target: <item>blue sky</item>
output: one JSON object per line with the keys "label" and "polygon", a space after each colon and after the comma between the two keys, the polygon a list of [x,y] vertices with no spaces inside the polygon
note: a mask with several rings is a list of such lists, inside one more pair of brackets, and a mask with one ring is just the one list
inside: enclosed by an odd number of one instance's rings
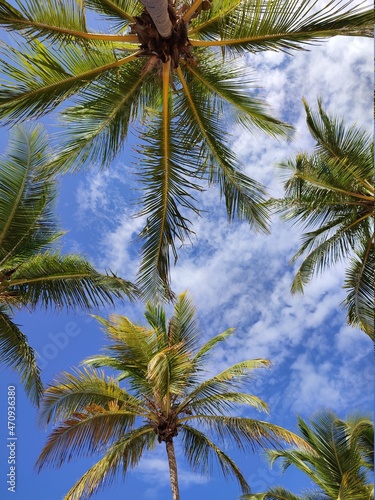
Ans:
{"label": "blue sky", "polygon": [[[274,219],[270,236],[255,234],[243,223],[227,223],[224,206],[218,203],[219,193],[213,188],[200,197],[205,212],[193,221],[196,235],[192,244],[180,249],[178,262],[172,273],[172,284],[177,293],[188,290],[194,299],[202,331],[202,341],[230,327],[236,327],[236,332],[225,347],[216,347],[209,367],[213,372],[241,360],[262,357],[272,360],[272,369],[260,372],[250,390],[270,405],[270,416],[253,413],[253,418],[263,418],[296,431],[296,414],[308,418],[320,409],[330,408],[343,417],[356,410],[373,411],[373,363],[371,343],[362,332],[346,326],[344,309],[339,306],[345,296],[343,289],[343,268],[339,266],[313,281],[302,296],[292,297],[289,292],[294,270],[287,263],[298,247],[299,233],[298,229]],[[229,127],[233,139],[232,145],[249,175],[267,185],[272,196],[282,195],[281,180],[275,165],[301,149],[311,150],[312,142],[305,124],[302,96],[314,107],[318,96],[322,97],[325,107],[369,129],[372,125],[372,40],[339,37],[305,52],[300,52],[291,57],[281,53],[269,53],[248,57],[244,63],[252,67],[275,114],[296,125],[297,133],[292,143],[278,142],[261,135],[253,136],[234,126]],[[106,172],[90,172],[65,177],[61,182],[57,208],[62,228],[69,231],[62,240],[62,252],[83,252],[101,269],[110,269],[128,279],[134,279],[138,264],[137,246],[133,241],[143,221],[132,217],[134,210],[128,189],[135,186],[130,145]],[[3,368],[0,373],[0,407],[6,409],[6,391],[9,384],[17,386],[17,490],[15,494],[8,492],[6,483],[7,459],[5,410],[0,410],[0,498],[60,500],[94,460],[77,460],[59,470],[46,469],[37,476],[33,465],[48,435],[47,430],[37,427],[37,413],[24,396],[16,375]],[[84,314],[63,314],[30,313],[23,311],[15,318],[39,354],[45,383],[50,383],[59,371],[69,370],[87,356],[98,352],[105,340],[94,319]],[[167,465],[163,447],[159,447],[141,463],[139,467],[111,489],[103,490],[93,498],[103,500],[113,497],[162,500],[170,498]],[[304,477],[292,470],[281,476],[277,466],[270,470],[261,454],[244,455],[228,449],[228,453],[236,459],[256,493],[272,485],[281,485],[297,493],[311,486]],[[210,479],[192,474],[178,451],[182,500],[233,500],[239,497],[239,489],[234,481],[226,482],[216,469]],[[116,306],[116,313],[127,315],[133,322],[142,321],[142,305],[125,303]],[[4,131],[0,138],[2,151],[7,137]],[[106,317],[111,311],[106,310],[99,313]]]}

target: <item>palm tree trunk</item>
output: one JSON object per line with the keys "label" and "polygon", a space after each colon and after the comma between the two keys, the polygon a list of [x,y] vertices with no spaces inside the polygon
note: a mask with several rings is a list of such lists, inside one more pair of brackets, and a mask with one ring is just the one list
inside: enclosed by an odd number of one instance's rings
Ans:
{"label": "palm tree trunk", "polygon": [[140,0],[141,2],[146,8],[155,25],[158,32],[163,38],[169,38],[172,33],[172,24],[169,16],[168,9],[168,0]]}
{"label": "palm tree trunk", "polygon": [[173,440],[171,439],[166,442],[166,448],[168,457],[170,476],[171,485],[172,493],[172,500],[180,500],[179,488],[178,481],[177,464],[175,454]]}

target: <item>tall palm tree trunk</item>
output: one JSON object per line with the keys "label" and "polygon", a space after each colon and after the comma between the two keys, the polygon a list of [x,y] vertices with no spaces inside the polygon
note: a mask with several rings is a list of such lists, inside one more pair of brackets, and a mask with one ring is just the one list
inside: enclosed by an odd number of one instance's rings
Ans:
{"label": "tall palm tree trunk", "polygon": [[172,500],[180,500],[179,488],[178,481],[177,464],[175,454],[173,440],[171,439],[166,442],[166,448],[168,457],[170,476],[171,485],[172,493]]}
{"label": "tall palm tree trunk", "polygon": [[141,2],[146,8],[155,25],[158,32],[164,38],[169,38],[172,33],[172,24],[169,16],[168,9],[168,0],[140,0]]}

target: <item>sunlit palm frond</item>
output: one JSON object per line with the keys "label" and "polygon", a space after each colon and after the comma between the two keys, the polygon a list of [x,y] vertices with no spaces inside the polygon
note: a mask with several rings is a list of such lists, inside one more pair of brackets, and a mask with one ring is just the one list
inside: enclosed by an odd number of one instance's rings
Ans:
{"label": "sunlit palm frond", "polygon": [[34,350],[29,346],[27,337],[22,333],[18,327],[12,320],[7,309],[4,305],[0,304],[0,361],[5,365],[10,367],[14,370],[19,373],[21,382],[27,395],[34,404],[39,404],[43,391],[43,385],[40,376],[40,371],[37,365],[36,356]]}
{"label": "sunlit palm frond", "polygon": [[[309,445],[309,449],[298,448],[287,450],[269,450],[268,455],[272,463],[276,460],[281,459],[283,470],[291,466],[295,466],[308,476],[319,488],[316,495],[329,500],[339,498],[349,498],[357,500],[371,500],[371,487],[368,483],[368,479],[362,458],[363,450],[358,443],[359,435],[353,432],[353,426],[338,418],[331,412],[322,412],[312,420],[310,425],[300,418],[298,424],[303,437]],[[357,417],[355,425],[357,429],[361,419]],[[366,429],[371,421],[365,419]]]}
{"label": "sunlit palm frond", "polygon": [[117,30],[124,29],[128,25],[129,21],[134,23],[134,16],[140,14],[143,8],[141,3],[137,0],[83,0],[87,7],[101,14],[104,14],[110,18],[115,24],[114,28],[119,29]]}
{"label": "sunlit palm frond", "polygon": [[242,492],[246,493],[251,490],[245,478],[237,466],[230,457],[214,443],[204,434],[198,430],[184,423],[181,427],[182,431],[183,443],[186,458],[194,470],[206,475],[211,471],[213,459],[216,459],[225,477],[233,476],[238,482],[241,488]]}
{"label": "sunlit palm frond", "polygon": [[143,185],[142,208],[139,215],[147,216],[146,225],[139,236],[144,240],[142,248],[142,257],[138,282],[144,297],[149,300],[166,297],[171,299],[173,294],[170,288],[170,267],[171,253],[176,262],[177,256],[176,239],[182,243],[188,238],[191,232],[189,220],[185,212],[198,213],[191,191],[196,190],[200,191],[202,186],[193,180],[196,175],[196,165],[194,165],[194,151],[186,155],[187,151],[180,139],[181,133],[172,118],[169,89],[169,64],[163,64],[163,92],[162,96],[163,108],[160,113],[156,112],[148,128],[142,135],[142,140],[145,144],[141,148],[143,159],[139,177]]}
{"label": "sunlit palm frond", "polygon": [[268,360],[260,359],[255,359],[241,362],[234,365],[215,376],[196,385],[185,397],[179,406],[179,411],[180,411],[197,401],[201,401],[202,399],[214,397],[222,393],[226,393],[231,390],[241,387],[253,377],[252,372],[255,369],[269,366],[270,362]]}
{"label": "sunlit palm frond", "polygon": [[165,308],[161,305],[157,303],[155,304],[151,303],[147,303],[145,310],[144,315],[147,321],[154,331],[156,335],[161,341],[164,347],[168,345],[167,334],[167,321]]}
{"label": "sunlit palm frond", "polygon": [[118,473],[123,477],[129,469],[135,467],[141,459],[144,452],[153,448],[155,440],[155,435],[151,427],[146,425],[129,432],[119,441],[112,446],[107,452],[104,457],[100,460],[81,477],[65,496],[63,500],[81,500],[88,499],[102,487],[111,485]]}
{"label": "sunlit palm frond", "polygon": [[69,462],[73,457],[92,456],[97,454],[98,449],[107,448],[123,438],[124,434],[133,428],[137,414],[132,411],[127,411],[117,407],[113,406],[108,410],[91,402],[86,408],[79,412],[72,413],[68,419],[63,422],[52,431],[38,459],[36,466],[39,468],[44,464],[48,464],[52,466],[59,467],[65,462]]}
{"label": "sunlit palm frond", "polygon": [[[301,496],[298,496],[292,493],[281,487],[272,488],[266,493],[247,494],[240,497],[241,500],[313,500],[313,498],[309,494]],[[314,497],[314,500],[328,500],[326,497]]]}
{"label": "sunlit palm frond", "polygon": [[347,291],[347,296],[345,300],[345,304],[347,308],[347,315],[348,323],[354,326],[358,326],[374,340],[374,311],[375,313],[374,301],[374,239],[370,237],[358,243],[356,254],[352,257],[346,270],[346,277],[344,287]]}
{"label": "sunlit palm frond", "polygon": [[268,412],[268,406],[264,401],[257,397],[246,393],[236,392],[222,392],[219,394],[213,395],[199,399],[194,399],[189,406],[196,414],[209,415],[213,415],[219,412],[223,414],[229,411],[236,411],[242,406],[246,406],[254,408],[259,411]]}
{"label": "sunlit palm frond", "polygon": [[271,201],[275,208],[285,218],[309,230],[302,235],[300,247],[291,262],[303,258],[292,285],[292,292],[303,292],[304,287],[311,279],[315,273],[319,273],[339,262],[348,262],[344,287],[349,291],[345,303],[348,310],[348,323],[361,328],[373,339],[374,333],[373,325],[374,311],[373,297],[374,293],[373,270],[374,227],[373,146],[373,141],[368,133],[357,126],[348,127],[342,120],[333,115],[328,115],[318,100],[318,113],[313,113],[308,104],[304,101],[308,127],[316,143],[313,155],[298,154],[295,161],[288,161],[280,165],[290,176],[285,185],[285,198]]}
{"label": "sunlit palm frond", "polygon": [[39,420],[41,424],[47,424],[53,420],[66,420],[71,415],[76,412],[82,412],[87,405],[94,404],[108,408],[111,402],[116,402],[120,407],[139,411],[142,413],[143,409],[138,400],[124,389],[119,387],[118,383],[114,380],[105,376],[103,372],[85,368],[81,370],[76,369],[73,373],[64,372],[55,379],[54,384],[48,387],[45,392],[39,416]]}
{"label": "sunlit palm frond", "polygon": [[228,59],[225,64],[206,50],[197,54],[195,64],[189,64],[182,61],[183,68],[205,88],[210,101],[216,100],[220,102],[226,122],[231,122],[240,124],[253,132],[260,130],[278,138],[285,138],[291,135],[292,127],[269,114],[269,107],[266,102],[250,93],[259,87],[249,69],[240,64],[238,58]]}
{"label": "sunlit palm frond", "polygon": [[224,199],[229,221],[237,217],[248,222],[254,228],[267,232],[268,216],[263,204],[265,189],[261,184],[248,177],[241,171],[241,167],[227,141],[223,140],[222,130],[219,118],[221,110],[220,105],[212,101],[212,92],[196,78],[192,78],[191,73],[184,75],[184,69],[178,68],[178,75],[183,90],[176,99],[176,113],[180,118],[181,124],[188,123],[186,134],[194,140],[195,145],[200,147],[200,159],[199,164],[203,173],[207,176],[210,182],[217,183],[220,187],[221,194]]}
{"label": "sunlit palm frond", "polygon": [[55,155],[44,170],[50,173],[56,173],[79,170],[84,167],[88,168],[96,165],[103,168],[108,167],[121,150],[128,136],[129,126],[141,118],[146,116],[148,107],[152,107],[155,94],[155,78],[143,70],[144,61],[138,59],[120,68],[115,72],[108,72],[88,88],[82,97],[74,99],[74,106],[67,108],[63,113],[63,118],[67,125],[67,131],[64,135],[64,139],[56,144]]}
{"label": "sunlit palm frond", "polygon": [[248,418],[217,415],[197,415],[190,417],[185,417],[190,423],[194,421],[207,428],[223,442],[228,442],[228,440],[235,446],[240,449],[250,449],[254,450],[259,447],[265,449],[271,446],[279,445],[281,441],[291,444],[298,445],[302,448],[309,448],[309,444],[298,435],[279,426],[263,421]]}
{"label": "sunlit palm frond", "polygon": [[354,440],[360,451],[363,461],[363,465],[371,470],[374,470],[374,423],[372,417],[361,414],[352,414],[342,423],[346,426],[347,432],[351,440]]}
{"label": "sunlit palm frond", "polygon": [[200,330],[196,316],[196,310],[191,297],[185,292],[178,295],[174,304],[173,315],[170,319],[168,325],[168,339],[173,344],[180,342],[183,342],[188,349],[194,349],[200,334]]}
{"label": "sunlit palm frond", "polygon": [[0,99],[0,110],[5,123],[13,123],[30,118],[38,118],[51,111],[64,101],[79,91],[87,88],[92,81],[109,71],[114,71],[136,57],[134,54],[117,59],[112,44],[96,42],[98,51],[92,47],[88,50],[81,46],[67,43],[60,47],[57,55],[46,45],[37,40],[32,40],[24,51],[2,44],[1,51],[3,57],[0,61],[1,70],[4,76],[2,81]]}
{"label": "sunlit palm frond", "polygon": [[[291,0],[287,2],[280,0],[269,2],[265,0],[244,0],[232,9],[228,9],[228,13],[218,17],[214,10],[208,12],[200,25],[198,21],[191,33],[192,45],[203,46],[218,46],[230,49],[240,53],[245,51],[276,50],[284,50],[301,49],[319,40],[337,35],[372,36],[373,14],[371,10],[363,8],[361,3],[353,6],[350,2],[340,0],[331,2],[321,9],[316,9],[316,0]],[[198,37],[195,43],[193,36]]]}
{"label": "sunlit palm frond", "polygon": [[70,41],[75,34],[83,34],[87,32],[85,11],[82,3],[75,0],[64,0],[64,8],[61,8],[61,3],[57,0],[47,0],[40,2],[32,0],[24,1],[16,0],[17,9],[4,0],[0,0],[0,25],[6,26],[8,30],[20,31],[24,35],[32,37],[37,36],[47,38],[53,41]]}
{"label": "sunlit palm frond", "polygon": [[228,337],[234,333],[234,328],[231,328],[223,332],[208,340],[199,350],[196,354],[194,358],[194,362],[202,361],[204,360],[211,350],[212,349],[220,342],[221,342],[225,341]]}
{"label": "sunlit palm frond", "polygon": [[47,136],[42,126],[32,126],[14,127],[10,133],[7,149],[0,159],[0,270],[11,271],[35,252],[54,242],[62,233],[58,232],[55,217],[52,211],[54,199],[56,195],[56,189],[54,184],[45,180],[36,180],[35,171],[46,163],[50,153]]}
{"label": "sunlit palm frond", "polygon": [[20,305],[27,305],[33,308],[37,305],[47,308],[55,308],[60,309],[64,307],[70,309],[82,308],[88,309],[106,304],[113,304],[115,298],[120,299],[127,295],[134,298],[135,294],[135,287],[130,283],[114,275],[101,274],[84,258],[74,254],[68,255],[45,253],[35,255],[16,269],[7,283],[7,290],[11,291],[17,295]]}
{"label": "sunlit palm frond", "polygon": [[[126,379],[132,389],[137,394],[143,394],[149,396],[153,396],[152,387],[147,379],[148,367],[150,361],[157,352],[158,341],[154,331],[133,324],[128,318],[116,315],[111,315],[111,321],[107,321],[102,318],[96,317],[104,328],[106,334],[112,342],[102,350],[106,353],[104,356],[92,356],[84,361],[85,365],[97,367],[103,367],[107,366],[119,370],[119,380]],[[107,358],[110,359],[107,365]]]}

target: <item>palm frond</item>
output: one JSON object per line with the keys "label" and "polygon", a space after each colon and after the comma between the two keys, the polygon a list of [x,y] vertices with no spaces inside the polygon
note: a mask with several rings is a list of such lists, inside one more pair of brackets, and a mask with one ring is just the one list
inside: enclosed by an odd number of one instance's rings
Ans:
{"label": "palm frond", "polygon": [[224,66],[214,55],[204,51],[195,57],[196,61],[194,65],[182,61],[184,67],[202,86],[206,88],[211,100],[216,99],[221,103],[220,108],[225,110],[226,120],[243,126],[248,130],[254,132],[261,130],[274,137],[285,138],[291,135],[292,126],[282,122],[269,114],[268,105],[258,97],[248,95],[251,89],[257,89],[254,79],[247,68],[239,65],[236,58],[228,60]]}
{"label": "palm frond", "polygon": [[216,459],[222,471],[225,478],[232,476],[237,480],[243,493],[248,493],[250,488],[245,478],[239,469],[230,457],[207,437],[207,436],[198,430],[184,423],[181,427],[183,438],[183,443],[185,455],[193,469],[207,475],[211,473],[213,460]]}
{"label": "palm frond", "polygon": [[139,236],[144,240],[142,247],[142,257],[138,282],[145,299],[154,300],[165,297],[170,300],[174,297],[170,287],[170,254],[177,260],[176,239],[183,243],[190,234],[190,222],[184,213],[186,210],[198,214],[191,191],[201,189],[199,184],[191,180],[195,178],[194,152],[186,157],[186,151],[181,141],[176,141],[176,137],[181,137],[181,133],[171,119],[171,110],[169,88],[169,63],[164,63],[163,68],[163,92],[162,96],[163,108],[161,113],[156,112],[149,127],[142,135],[142,139],[146,144],[140,149],[143,156],[142,167],[139,177],[143,185],[142,208],[138,215],[147,217],[146,225]]}
{"label": "palm frond", "polygon": [[348,416],[344,423],[351,440],[354,440],[362,456],[365,466],[374,471],[374,423],[372,417],[358,413]]}
{"label": "palm frond", "polygon": [[197,399],[190,403],[189,408],[193,410],[196,415],[214,415],[219,412],[223,414],[229,411],[235,411],[240,406],[246,405],[256,409],[259,411],[268,412],[268,405],[261,399],[251,394],[238,392],[221,392],[220,394],[212,395],[208,397]]}
{"label": "palm frond", "polygon": [[173,314],[168,323],[168,340],[171,345],[183,342],[186,349],[193,351],[195,349],[196,343],[200,333],[200,329],[196,317],[196,310],[192,299],[186,291],[178,295],[174,304]]}
{"label": "palm frond", "polygon": [[39,415],[39,422],[43,425],[52,422],[67,420],[71,414],[82,412],[87,405],[94,404],[108,408],[111,402],[116,401],[118,405],[136,414],[137,412],[141,414],[143,410],[140,401],[120,387],[116,381],[106,376],[101,372],[91,369],[83,368],[83,370],[76,369],[73,373],[64,372],[56,378],[53,385],[51,385],[46,389]]}
{"label": "palm frond", "polygon": [[346,270],[346,277],[344,287],[347,291],[347,296],[344,302],[347,308],[347,314],[348,324],[360,327],[374,341],[374,241],[371,237],[363,241],[358,243],[358,245],[355,256],[351,259]]}
{"label": "palm frond", "polygon": [[62,9],[61,4],[58,0],[48,0],[41,2],[30,0],[22,1],[16,0],[17,9],[4,0],[0,0],[0,24],[11,31],[21,31],[23,35],[32,37],[39,36],[53,40],[70,41],[74,34],[87,33],[85,11],[82,3],[75,0],[66,0]]}
{"label": "palm frond", "polygon": [[293,263],[302,256],[303,260],[292,283],[292,292],[303,292],[304,286],[310,281],[314,274],[321,272],[341,261],[348,261],[344,286],[348,291],[345,303],[348,313],[348,323],[361,328],[372,338],[374,337],[373,264],[374,230],[373,226],[374,208],[373,166],[373,141],[368,133],[355,125],[349,127],[340,119],[333,115],[328,115],[318,100],[318,113],[313,113],[309,105],[304,101],[309,130],[316,141],[315,150],[311,156],[300,152],[294,161],[290,160],[280,165],[290,176],[285,185],[285,197],[280,200],[272,200],[271,205],[285,218],[309,230],[302,235],[300,247],[292,259]]}
{"label": "palm frond", "polygon": [[221,342],[225,341],[228,337],[234,333],[234,328],[231,328],[227,330],[208,340],[199,350],[195,356],[194,359],[195,362],[203,360],[209,352],[210,351],[220,342]]}
{"label": "palm frond", "polygon": [[[104,357],[96,356],[85,360],[84,364],[96,367],[103,367],[107,366],[119,371],[119,375],[120,379],[126,379],[136,394],[143,394],[147,396],[152,396],[153,392],[152,387],[147,379],[148,367],[150,361],[158,351],[158,340],[154,332],[138,326],[134,324],[126,317],[111,314],[110,321],[107,321],[99,317],[95,317],[104,327],[105,334],[112,340],[111,344],[103,349],[106,354]],[[108,365],[105,364],[107,356],[111,359]]]}
{"label": "palm frond", "polygon": [[303,437],[310,447],[306,449],[297,448],[288,450],[270,450],[268,453],[271,463],[281,458],[283,470],[293,465],[309,476],[314,483],[318,486],[322,496],[326,495],[329,498],[337,498],[370,499],[366,472],[363,467],[362,452],[358,446],[356,437],[350,438],[350,426],[330,412],[321,412],[312,420],[310,425],[299,417],[298,425]]}
{"label": "palm frond", "polygon": [[165,309],[162,305],[158,304],[147,303],[145,310],[144,315],[150,325],[156,334],[160,339],[164,339],[163,343],[163,347],[166,347],[168,345],[167,338],[167,322]]}
{"label": "palm frond", "polygon": [[228,440],[234,445],[241,450],[250,449],[254,450],[259,447],[263,449],[278,446],[282,443],[298,445],[302,448],[310,448],[309,443],[296,434],[281,427],[267,422],[248,418],[217,415],[198,415],[186,417],[189,423],[195,422],[207,428],[223,442],[228,442]]}
{"label": "palm frond", "polygon": [[52,211],[56,194],[55,184],[44,179],[35,179],[35,171],[46,163],[51,153],[48,144],[48,137],[41,125],[34,126],[19,126],[11,129],[7,149],[0,159],[0,272],[12,271],[29,257],[55,241],[62,233],[58,232],[55,217]]}
{"label": "palm frond", "polygon": [[[320,9],[316,9],[317,0],[291,0],[287,2],[280,0],[269,2],[265,0],[244,0],[228,10],[226,14],[219,16],[214,11],[208,12],[201,25],[197,24],[191,32],[191,43],[196,46],[218,46],[242,53],[246,51],[277,50],[289,51],[294,49],[301,49],[316,41],[338,35],[353,36],[372,36],[373,14],[371,10],[363,8],[361,3],[354,5],[350,2],[339,0],[333,0]],[[209,22],[211,15],[213,22]]]}
{"label": "palm frond", "polygon": [[370,194],[374,195],[374,188],[372,183],[373,175],[373,137],[365,130],[361,129],[358,125],[346,126],[344,121],[335,115],[328,115],[322,105],[322,101],[318,99],[318,112],[314,113],[307,102],[303,100],[306,113],[306,120],[310,133],[316,141],[314,149],[316,154],[326,162],[329,162],[329,168],[321,166],[318,174],[314,175],[318,178],[323,177],[325,183],[332,183],[332,188],[338,185],[342,190],[353,192],[354,185],[357,193],[366,194],[370,188]]}
{"label": "palm frond", "polygon": [[38,405],[43,393],[43,384],[40,377],[40,370],[37,365],[35,351],[29,346],[27,337],[21,331],[18,326],[14,323],[9,315],[9,311],[4,305],[0,304],[0,359],[3,364],[18,372],[21,381],[25,391],[32,403]]}
{"label": "palm frond", "polygon": [[0,66],[4,77],[1,85],[0,100],[0,109],[4,123],[13,123],[30,118],[38,118],[51,111],[64,101],[79,91],[87,88],[91,82],[110,71],[116,71],[120,67],[136,58],[136,53],[117,59],[112,45],[104,42],[96,42],[97,47],[101,50],[87,50],[82,46],[67,43],[59,48],[58,57],[42,42],[35,40],[28,44],[27,48],[22,52],[13,47],[2,44],[0,48],[4,59],[0,60]]}
{"label": "palm frond", "polygon": [[177,411],[181,411],[190,405],[202,399],[214,397],[237,388],[249,381],[252,377],[252,370],[269,366],[270,362],[268,360],[258,359],[253,360],[249,360],[238,363],[223,371],[219,374],[209,379],[202,382],[194,387],[186,396],[179,406]]}
{"label": "palm frond", "polygon": [[59,467],[65,462],[69,462],[73,457],[92,456],[97,454],[100,449],[105,449],[114,444],[130,431],[134,425],[137,416],[132,410],[128,411],[113,407],[109,410],[92,403],[82,411],[71,414],[69,418],[54,428],[49,437],[37,461],[36,466],[39,470],[45,464],[55,467]]}
{"label": "palm frond", "polygon": [[177,73],[182,86],[183,90],[176,99],[176,114],[180,117],[181,129],[184,123],[188,124],[186,135],[194,139],[194,144],[200,148],[200,163],[203,173],[208,176],[209,181],[219,184],[221,193],[225,200],[226,208],[229,220],[233,220],[236,216],[241,220],[245,220],[254,228],[267,232],[268,215],[263,205],[265,190],[260,184],[243,174],[234,154],[222,138],[222,129],[219,123],[219,109],[215,109],[215,102],[212,102],[212,93],[197,78],[191,78],[191,74],[185,76],[182,69],[178,68]]}
{"label": "palm frond", "polygon": [[[244,495],[239,498],[242,500],[310,500],[309,495],[305,496],[297,496],[292,493],[281,487],[272,488],[265,493],[250,494]],[[328,500],[328,498],[319,498],[321,499],[316,498],[315,500]]]}
{"label": "palm frond", "polygon": [[45,252],[34,256],[15,270],[7,284],[7,289],[16,295],[20,304],[34,307],[38,304],[46,308],[63,308],[74,309],[81,308],[88,309],[106,304],[114,304],[114,299],[122,299],[126,296],[135,298],[135,289],[132,284],[114,275],[102,274],[95,270],[89,262],[84,258],[73,254],[69,255],[62,255]]}
{"label": "palm frond", "polygon": [[134,22],[134,16],[140,14],[143,8],[140,2],[136,0],[85,0],[85,4],[90,8],[99,13],[107,16],[115,23],[114,28],[119,30],[125,28],[129,22]]}
{"label": "palm frond", "polygon": [[123,479],[128,469],[135,467],[141,459],[144,452],[152,448],[155,441],[155,435],[151,427],[146,425],[129,432],[109,449],[103,458],[100,460],[83,475],[68,492],[63,500],[81,500],[88,499],[102,487],[111,485],[120,472]]}
{"label": "palm frond", "polygon": [[108,72],[86,90],[82,96],[74,98],[74,106],[67,108],[62,114],[62,118],[67,127],[67,131],[62,139],[58,140],[56,147],[56,154],[44,170],[52,174],[70,171],[76,171],[85,167],[97,165],[103,168],[108,167],[115,157],[120,151],[126,140],[130,125],[140,118],[146,116],[146,107],[152,107],[155,93],[155,78],[143,70],[144,64],[141,60],[136,60],[129,64],[124,65],[115,72]]}

